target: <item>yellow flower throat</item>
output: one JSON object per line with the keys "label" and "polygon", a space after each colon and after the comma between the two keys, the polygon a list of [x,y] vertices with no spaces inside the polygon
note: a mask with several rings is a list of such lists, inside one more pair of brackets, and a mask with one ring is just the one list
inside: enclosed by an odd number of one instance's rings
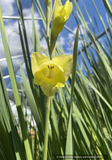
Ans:
{"label": "yellow flower throat", "polygon": [[47,71],[45,76],[48,78],[52,79],[54,76],[53,71],[54,73],[54,66],[52,66],[48,65],[47,67]]}
{"label": "yellow flower throat", "polygon": [[48,64],[48,69],[53,69],[55,67],[53,66],[49,66]]}

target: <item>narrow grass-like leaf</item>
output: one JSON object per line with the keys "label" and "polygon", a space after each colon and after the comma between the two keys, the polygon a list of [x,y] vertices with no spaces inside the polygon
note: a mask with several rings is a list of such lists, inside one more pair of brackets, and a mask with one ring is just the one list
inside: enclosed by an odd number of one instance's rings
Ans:
{"label": "narrow grass-like leaf", "polygon": [[7,133],[3,126],[1,119],[2,119],[1,112],[0,114],[0,118],[1,116],[0,121],[0,137],[1,147],[4,154],[6,160],[10,159],[9,158],[9,157],[13,160],[15,160],[15,156],[11,149],[10,142],[9,142]]}
{"label": "narrow grass-like leaf", "polygon": [[33,115],[37,125],[38,129],[39,136],[42,143],[43,143],[44,138],[43,137],[43,129],[41,125],[43,124],[40,123],[40,119],[39,115],[35,101],[35,100],[32,93],[31,89],[28,82],[23,70],[21,66],[21,72],[24,86],[25,90],[28,100],[29,104],[31,108],[31,111]]}
{"label": "narrow grass-like leaf", "polygon": [[110,17],[111,19],[112,17],[112,11],[111,6],[108,0],[102,0],[103,3]]}
{"label": "narrow grass-like leaf", "polygon": [[39,36],[38,30],[36,28],[34,18],[34,7],[33,0],[32,1],[32,10],[31,8],[32,12],[32,33],[33,37],[32,35],[33,39],[33,48],[34,52],[38,51],[40,54],[42,52],[41,49],[40,41]]}
{"label": "narrow grass-like leaf", "polygon": [[35,1],[37,5],[38,10],[42,19],[45,29],[46,27],[46,19],[42,8],[40,4],[39,0],[35,0]]}
{"label": "narrow grass-like leaf", "polygon": [[23,117],[23,113],[21,108],[21,104],[18,92],[16,79],[15,77],[14,70],[12,62],[10,53],[6,37],[5,29],[3,23],[2,15],[1,11],[1,7],[0,10],[0,27],[2,39],[4,47],[6,57],[8,65],[9,72],[11,80],[12,86],[14,92],[15,102],[16,100],[17,109],[19,117],[21,127],[23,139],[24,139],[24,143],[26,151],[27,157],[30,160],[32,160],[32,156],[30,150],[29,141],[28,143],[27,135],[25,127],[25,125]]}
{"label": "narrow grass-like leaf", "polygon": [[31,70],[31,66],[30,55],[28,43],[26,31],[25,25],[24,21],[22,8],[21,1],[22,0],[16,0],[16,2],[19,14],[22,26],[23,33],[24,37],[25,47],[26,49],[24,54],[27,54],[28,62],[27,61],[29,68],[30,72]]}
{"label": "narrow grass-like leaf", "polygon": [[94,6],[99,17],[105,31],[109,45],[111,46],[111,44],[110,39],[108,34],[107,29],[103,20],[100,14],[99,13],[99,12],[95,4],[94,0],[92,0]]}
{"label": "narrow grass-like leaf", "polygon": [[71,90],[70,106],[70,108],[69,120],[68,125],[67,136],[66,145],[66,149],[65,154],[68,155],[73,155],[73,143],[72,145],[73,141],[72,136],[73,136],[72,129],[72,117],[71,112],[72,114],[72,108],[73,94],[75,80],[76,72],[77,61],[78,51],[78,40],[79,36],[78,38],[79,34],[79,25],[76,32],[76,33],[74,45],[73,58],[73,66],[72,75]]}
{"label": "narrow grass-like leaf", "polygon": [[[18,134],[15,121],[14,116],[11,109],[8,96],[6,89],[5,82],[4,83],[3,78],[1,72],[0,73],[0,86],[4,99],[4,100],[2,99],[2,101],[0,100],[2,102],[4,102],[2,107],[1,114],[3,110],[3,107],[5,111],[6,109],[7,115],[8,116],[3,115],[3,119],[6,121],[5,119],[9,119],[8,122],[7,121],[5,125],[7,126],[9,123],[10,121],[10,128],[11,128],[8,132],[10,138],[9,141],[10,139],[10,144],[12,144],[12,147],[13,153],[14,151],[17,158],[17,160],[23,159],[26,160],[25,155],[24,149],[22,144],[20,140],[19,134]],[[2,98],[2,95],[1,94],[0,98]],[[16,150],[13,150],[13,146],[14,148]],[[8,128],[7,129],[8,131]]]}

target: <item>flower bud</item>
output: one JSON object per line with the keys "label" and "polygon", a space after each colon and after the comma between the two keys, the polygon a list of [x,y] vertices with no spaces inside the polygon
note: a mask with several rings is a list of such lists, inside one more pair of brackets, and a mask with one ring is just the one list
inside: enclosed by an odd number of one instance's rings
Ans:
{"label": "flower bud", "polygon": [[72,3],[68,0],[66,2],[64,6],[62,5],[61,0],[56,0],[56,3],[53,17],[52,24],[52,33],[54,37],[54,39],[57,39],[58,34],[61,32],[67,19],[68,19],[70,14],[71,14],[73,7]]}
{"label": "flower bud", "polygon": [[46,28],[48,38],[49,36],[49,28],[50,20],[50,16],[52,9],[52,0],[45,0],[46,12]]}

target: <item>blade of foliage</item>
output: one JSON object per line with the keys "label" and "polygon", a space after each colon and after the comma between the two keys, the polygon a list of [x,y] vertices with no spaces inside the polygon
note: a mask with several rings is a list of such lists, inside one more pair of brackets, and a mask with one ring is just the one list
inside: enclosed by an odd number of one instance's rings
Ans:
{"label": "blade of foliage", "polygon": [[[6,89],[5,82],[3,80],[2,73],[0,73],[0,81],[1,85],[0,83],[1,88],[0,90],[2,91],[0,95],[1,95],[0,98],[2,98],[2,100],[0,100],[1,104],[0,108],[1,107],[2,107],[1,109],[1,113],[5,122],[5,124],[7,128],[7,132],[10,139],[9,138],[10,144],[12,147],[13,154],[15,151],[15,153],[17,160],[23,159],[25,160],[26,158],[25,159],[25,154],[22,144],[20,140],[20,138],[18,134],[15,121],[14,116],[11,109],[8,96]],[[4,113],[5,111],[5,115]]]}
{"label": "blade of foliage", "polygon": [[32,12],[32,30],[33,44],[33,50],[34,52],[38,51],[40,54],[42,52],[41,49],[40,41],[39,36],[38,30],[36,28],[34,18],[34,7],[33,0],[32,1],[32,10],[31,8]]}
{"label": "blade of foliage", "polygon": [[39,0],[35,0],[35,2],[37,6],[39,12],[42,19],[42,21],[44,25],[45,29],[46,27],[46,19],[42,8],[40,4]]}
{"label": "blade of foliage", "polygon": [[[0,27],[2,39],[4,47],[6,57],[8,65],[9,72],[12,84],[13,92],[14,90],[14,95],[17,107],[19,117],[21,128],[24,141],[25,148],[26,150],[27,156],[29,159],[33,159],[32,158],[30,150],[29,143],[27,137],[26,128],[25,130],[25,125],[23,117],[23,113],[21,108],[21,104],[18,92],[16,79],[15,77],[14,70],[11,58],[9,49],[6,37],[5,29],[3,23],[2,15],[1,11],[1,7],[0,10]],[[28,151],[30,152],[27,152]]]}
{"label": "blade of foliage", "polygon": [[25,90],[28,100],[29,104],[31,108],[31,111],[33,115],[37,125],[38,129],[39,136],[41,141],[42,144],[43,142],[43,138],[44,140],[43,135],[43,129],[41,125],[43,124],[40,123],[40,119],[37,107],[35,101],[35,99],[34,98],[30,87],[26,77],[22,68],[22,65],[21,68],[21,72],[24,86]]}
{"label": "blade of foliage", "polygon": [[76,32],[76,33],[74,45],[73,58],[73,66],[72,77],[71,88],[71,92],[70,107],[70,112],[68,126],[67,136],[66,145],[66,152],[65,150],[66,155],[70,154],[68,155],[73,155],[73,146],[72,142],[73,144],[73,140],[72,135],[73,137],[72,132],[72,115],[71,117],[72,109],[73,94],[74,83],[75,81],[76,67],[77,63],[78,49],[78,43],[79,29],[79,25]]}

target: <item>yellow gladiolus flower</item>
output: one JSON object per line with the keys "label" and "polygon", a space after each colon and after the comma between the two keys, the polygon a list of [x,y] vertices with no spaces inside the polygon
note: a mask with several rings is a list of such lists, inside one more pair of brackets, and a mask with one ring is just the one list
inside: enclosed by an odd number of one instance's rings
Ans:
{"label": "yellow gladiolus flower", "polygon": [[40,85],[41,88],[45,95],[49,97],[50,96],[54,95],[58,88],[63,87],[64,87],[65,83],[68,78],[71,71],[72,67],[73,60],[72,55],[62,55],[53,57],[51,61],[47,56],[43,56],[41,53],[35,52],[32,55],[31,63],[33,75],[34,75],[34,82],[36,85]]}
{"label": "yellow gladiolus flower", "polygon": [[54,39],[56,39],[58,35],[62,30],[66,21],[69,17],[70,13],[71,14],[73,7],[72,3],[68,0],[66,2],[64,6],[62,5],[61,0],[56,0],[56,3],[53,17],[52,24],[52,33],[54,37]]}

